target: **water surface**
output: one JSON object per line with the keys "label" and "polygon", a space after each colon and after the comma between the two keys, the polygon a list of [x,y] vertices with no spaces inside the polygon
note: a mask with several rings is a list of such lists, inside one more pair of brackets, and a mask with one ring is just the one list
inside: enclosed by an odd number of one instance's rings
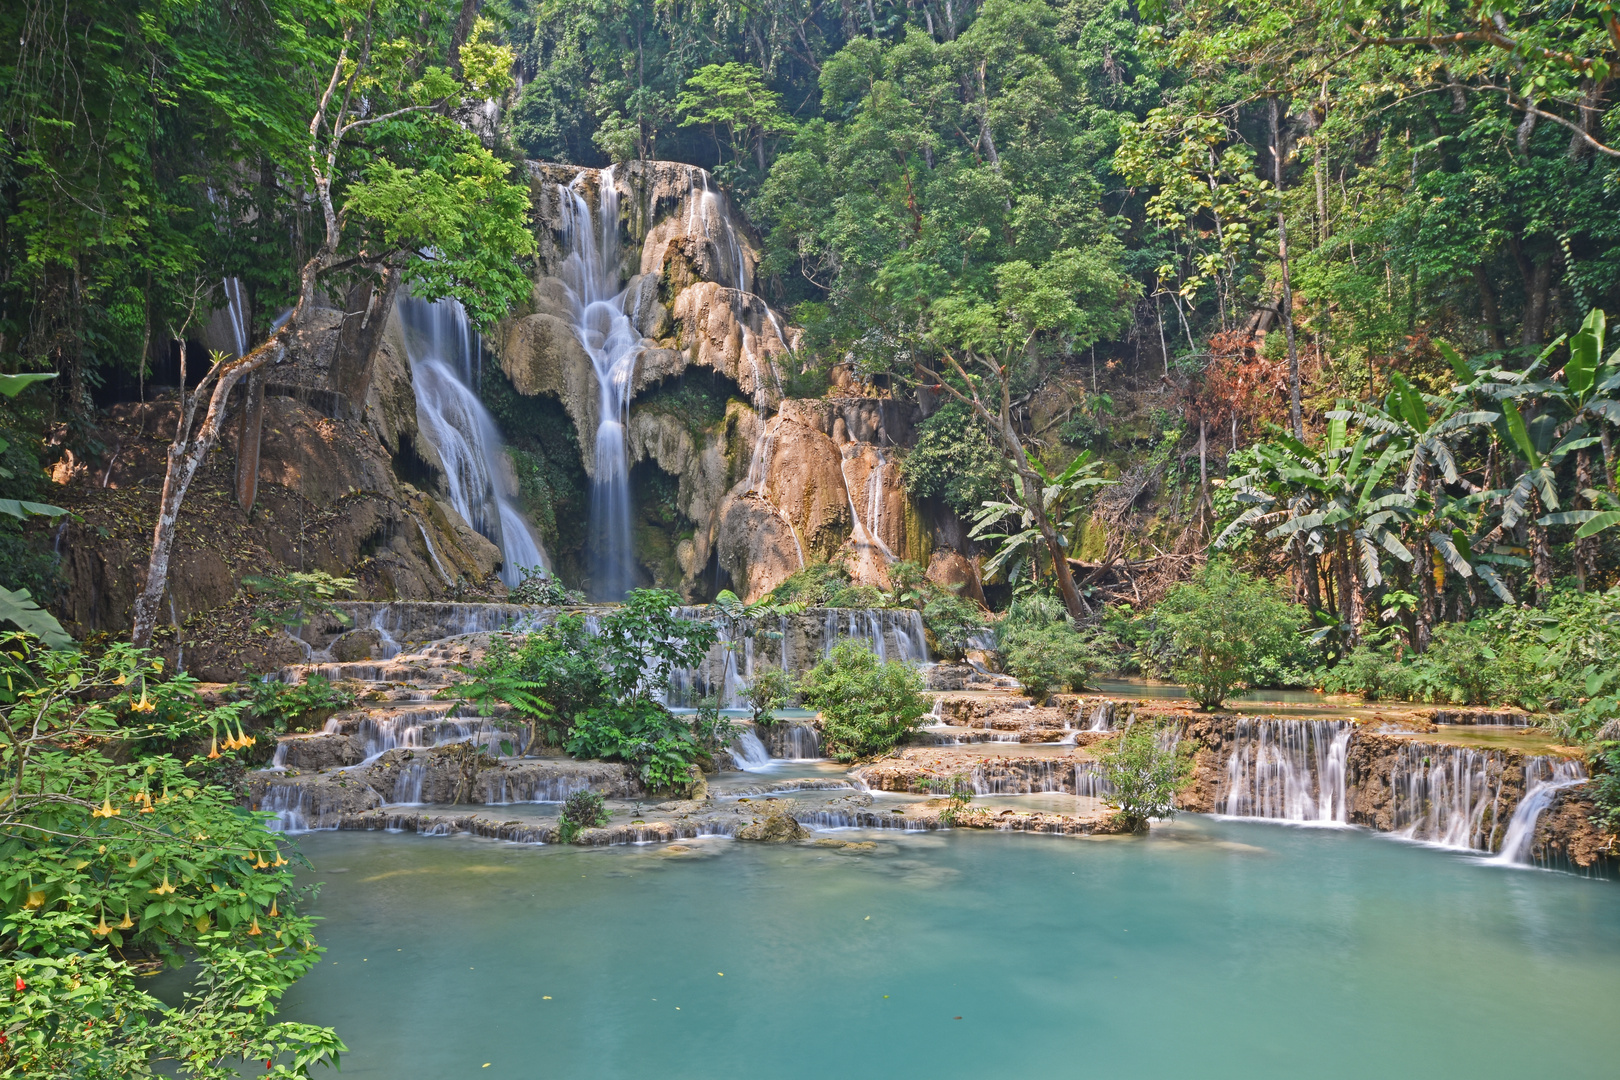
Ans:
{"label": "water surface", "polygon": [[822,833],[838,840],[875,840],[875,852],[751,845],[718,839],[671,846],[589,850],[356,833],[311,834],[298,840],[326,883],[317,903],[327,959],[287,996],[285,1016],[335,1025],[350,1047],[344,1077],[511,1078],[1138,1077],[1613,1076],[1612,1009],[1620,999],[1620,886],[1565,875],[1505,869],[1363,833],[1183,819],[1145,840],[951,834]]}

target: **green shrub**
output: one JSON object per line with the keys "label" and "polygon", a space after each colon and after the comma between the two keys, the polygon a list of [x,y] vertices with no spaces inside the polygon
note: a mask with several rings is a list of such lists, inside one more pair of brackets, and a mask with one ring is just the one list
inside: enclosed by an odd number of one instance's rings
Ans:
{"label": "green shrub", "polygon": [[247,698],[247,713],[263,727],[278,732],[290,730],[307,730],[334,713],[352,708],[356,700],[353,690],[333,684],[324,676],[317,673],[308,676],[302,684],[291,685],[267,677],[252,679],[236,694]]}
{"label": "green shrub", "polygon": [[559,816],[558,829],[560,842],[571,845],[583,830],[606,826],[612,818],[605,805],[603,796],[598,792],[587,790],[573,793],[566,799]]}
{"label": "green shrub", "polygon": [[1116,745],[1101,757],[1101,771],[1114,790],[1106,801],[1117,810],[1118,817],[1132,832],[1141,830],[1150,818],[1166,818],[1174,815],[1176,796],[1191,782],[1193,765],[1190,749],[1179,740],[1168,746],[1170,729],[1156,729],[1146,724],[1132,724],[1118,739]]}
{"label": "green shrub", "polygon": [[588,710],[576,717],[568,737],[567,752],[575,758],[623,761],[635,767],[642,782],[651,790],[685,789],[692,781],[692,767],[698,760],[701,748],[691,726],[674,715],[661,703],[642,697],[602,705]]}
{"label": "green shrub", "polygon": [[246,576],[241,582],[255,596],[269,602],[255,610],[255,625],[264,628],[278,625],[290,633],[300,629],[317,616],[329,616],[347,627],[352,620],[334,606],[335,600],[352,594],[358,582],[353,578],[334,576],[322,571],[288,573],[284,575]]}
{"label": "green shrub", "polygon": [[1284,656],[1298,651],[1299,630],[1308,617],[1304,609],[1285,600],[1276,585],[1240,572],[1224,562],[1210,561],[1192,581],[1174,586],[1152,612],[1156,636],[1162,641],[1172,675],[1203,708],[1217,708],[1236,688],[1246,685],[1259,655]]}
{"label": "green shrub", "polygon": [[[161,752],[162,747],[189,744],[237,721],[247,703],[205,707],[190,681],[157,682],[162,664],[128,645],[114,645],[99,654],[32,649],[20,636],[0,638],[0,758],[8,773],[9,798],[0,809],[0,979],[7,990],[0,1072],[22,1077],[224,1076],[228,1061],[281,1057],[283,1075],[293,1075],[288,1062],[332,1064],[345,1048],[331,1029],[275,1020],[280,997],[319,960],[311,919],[301,913],[290,859],[262,816],[240,808],[236,791],[206,783],[208,761]],[[194,991],[178,1002],[159,1002],[137,979],[152,961],[189,968]]]}
{"label": "green shrub", "polygon": [[940,821],[947,826],[954,826],[960,816],[970,805],[975,793],[968,773],[958,772],[946,778],[936,777],[928,780],[925,784],[931,793],[944,796],[946,800],[946,805],[939,814]]}
{"label": "green shrub", "polygon": [[997,643],[1003,670],[1017,678],[1032,698],[1041,702],[1057,689],[1082,690],[1098,671],[1113,668],[1118,642],[1107,629],[1097,626],[1081,627],[1071,622],[1061,601],[1043,594],[1033,594],[1016,599],[997,628]]}
{"label": "green shrub", "polygon": [[831,598],[850,584],[848,573],[839,565],[823,562],[813,562],[793,573],[770,593],[768,599],[773,604],[786,604],[797,603],[809,607],[829,607]]}
{"label": "green shrub", "polygon": [[1399,700],[1411,694],[1413,685],[1410,668],[1396,659],[1386,647],[1363,643],[1344,656],[1339,663],[1323,672],[1320,681],[1325,692],[1360,694],[1370,702],[1383,698]]}
{"label": "green shrub", "polygon": [[1612,835],[1620,833],[1620,741],[1605,741],[1598,744],[1590,760],[1592,767],[1592,779],[1588,787],[1596,808],[1594,822],[1599,828]]}
{"label": "green shrub", "polygon": [[549,575],[543,567],[518,567],[520,582],[508,591],[508,601],[515,604],[545,606],[579,605],[585,602],[584,594],[578,591],[566,589],[556,577]]}
{"label": "green shrub", "polygon": [[1002,668],[1018,679],[1032,699],[1043,702],[1054,690],[1065,689],[1076,692],[1084,690],[1097,671],[1107,669],[1111,662],[1111,637],[1099,627],[1081,627],[1065,621],[1041,626],[1016,627],[1002,635]]}
{"label": "green shrub", "polygon": [[757,672],[748,682],[740,694],[750,708],[752,721],[756,726],[767,727],[776,723],[775,710],[787,706],[793,699],[796,693],[795,681],[790,673],[778,667],[765,667]]}
{"label": "green shrub", "polygon": [[942,591],[925,600],[922,607],[922,615],[926,629],[933,638],[935,650],[944,658],[954,662],[960,662],[971,644],[972,637],[986,625],[982,610],[976,603],[949,592]]}
{"label": "green shrub", "polygon": [[916,444],[901,464],[901,475],[909,494],[916,498],[938,498],[963,520],[970,519],[985,502],[1000,499],[1010,474],[1004,455],[993,446],[984,427],[963,404],[951,401],[918,425]]}
{"label": "green shrub", "polygon": [[824,606],[838,608],[873,609],[887,607],[889,598],[878,588],[868,585],[848,585],[833,593]]}
{"label": "green shrub", "polygon": [[823,744],[835,760],[845,762],[889,752],[909,733],[919,728],[932,703],[922,692],[923,678],[914,667],[895,661],[880,663],[866,642],[844,641],[833,648],[832,654],[803,677],[799,688],[806,704],[819,711]]}
{"label": "green shrub", "polygon": [[440,697],[462,697],[472,701],[482,715],[488,715],[495,701],[509,705],[528,727],[528,740],[521,752],[528,755],[540,744],[562,744],[576,715],[604,702],[609,691],[598,639],[587,632],[582,615],[561,615],[553,623],[523,637],[517,645],[505,637],[495,637],[484,655],[477,663],[456,668],[466,678],[440,691]]}

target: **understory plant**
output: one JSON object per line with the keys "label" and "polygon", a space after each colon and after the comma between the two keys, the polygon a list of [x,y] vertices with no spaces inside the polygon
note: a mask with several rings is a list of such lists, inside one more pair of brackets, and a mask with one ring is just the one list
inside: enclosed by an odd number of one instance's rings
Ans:
{"label": "understory plant", "polygon": [[789,672],[779,667],[767,666],[756,672],[743,687],[741,695],[750,710],[752,723],[760,727],[769,727],[777,722],[775,711],[790,704],[796,695],[797,690],[794,678]]}
{"label": "understory plant", "polygon": [[635,767],[644,785],[653,790],[683,789],[693,781],[692,771],[702,753],[702,748],[691,725],[670,712],[662,703],[646,698],[635,698],[601,705],[579,714],[572,725],[567,742],[567,753],[576,758],[622,761]]}
{"label": "understory plant", "polygon": [[1170,673],[1204,709],[1218,708],[1235,689],[1251,684],[1257,656],[1284,656],[1298,649],[1307,612],[1284,598],[1276,584],[1246,574],[1223,561],[1211,561],[1190,581],[1172,587],[1151,614],[1160,645],[1159,654],[1166,658]]}
{"label": "understory plant", "polygon": [[539,566],[518,568],[519,583],[508,591],[508,601],[515,604],[545,606],[577,605],[585,602],[584,594],[575,590],[568,590],[561,581]]}
{"label": "understory plant", "polygon": [[588,633],[582,615],[561,615],[552,623],[517,640],[496,636],[478,662],[456,669],[467,678],[441,691],[442,695],[469,699],[482,715],[489,715],[496,703],[505,703],[527,727],[527,741],[521,752],[528,755],[541,745],[562,745],[576,716],[607,699],[607,681],[597,639]]}
{"label": "understory plant", "polygon": [[[177,1076],[224,1078],[243,1060],[264,1062],[264,1075],[306,1078],[315,1063],[335,1065],[344,1046],[329,1027],[277,1021],[275,1007],[286,990],[319,960],[310,918],[301,914],[289,858],[260,815],[241,810],[232,791],[205,783],[207,759],[183,760],[160,749],[238,727],[244,703],[205,707],[189,682],[161,682],[161,662],[122,643],[94,657],[75,651],[41,649],[16,635],[0,642],[0,767],[7,779],[0,791],[0,974],[8,993],[0,1018],[0,1075],[32,1078]],[[185,963],[194,971],[180,1002],[161,1002],[141,988],[136,978],[158,967]],[[222,751],[214,738],[210,759],[230,758],[242,744],[232,735]]]}
{"label": "understory plant", "polygon": [[278,626],[291,633],[303,628],[318,616],[328,617],[346,626],[353,622],[349,616],[336,608],[335,601],[351,595],[357,584],[356,578],[335,576],[323,571],[300,571],[281,575],[247,576],[241,581],[252,595],[267,602],[255,610],[255,625],[262,628]]}
{"label": "understory plant", "polygon": [[846,762],[887,753],[912,731],[919,729],[932,701],[923,691],[923,676],[913,667],[897,661],[881,662],[865,641],[845,640],[834,647],[830,656],[802,677],[800,691],[805,704],[819,711],[823,745],[834,760]]}
{"label": "understory plant", "polygon": [[1175,736],[1175,728],[1159,728],[1143,723],[1132,724],[1119,736],[1115,746],[1101,757],[1102,773],[1113,789],[1107,802],[1115,808],[1119,819],[1130,831],[1140,831],[1151,818],[1169,818],[1175,813],[1175,798],[1191,781],[1193,764],[1190,752]]}
{"label": "understory plant", "polygon": [[301,684],[284,683],[269,676],[249,679],[242,691],[247,701],[246,713],[264,727],[275,732],[307,730],[335,713],[352,707],[356,700],[354,692],[347,687],[335,684],[319,673],[312,673]]}
{"label": "understory plant", "polygon": [[954,826],[962,813],[966,811],[975,795],[970,776],[962,771],[943,778],[939,777],[932,778],[926,783],[930,791],[945,798],[946,804],[939,814],[940,821],[947,826]]}
{"label": "understory plant", "polygon": [[561,843],[572,844],[582,831],[607,825],[612,818],[605,806],[603,794],[590,790],[573,792],[566,800],[559,815],[558,830]]}
{"label": "understory plant", "polygon": [[1036,594],[1016,601],[997,628],[997,641],[1003,669],[1019,680],[1028,694],[1036,701],[1044,701],[1055,690],[1064,689],[1082,691],[1097,672],[1112,667],[1115,642],[1108,630],[1097,626],[1082,626],[1069,619],[1063,605],[1052,598]]}

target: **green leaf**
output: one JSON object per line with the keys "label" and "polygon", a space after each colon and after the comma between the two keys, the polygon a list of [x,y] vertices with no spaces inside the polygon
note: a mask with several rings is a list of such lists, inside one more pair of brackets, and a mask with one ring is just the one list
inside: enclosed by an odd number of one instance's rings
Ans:
{"label": "green leaf", "polygon": [[53,505],[21,500],[0,498],[0,512],[21,519],[31,516],[42,516],[54,518],[69,514],[68,510]]}
{"label": "green leaf", "polygon": [[1502,404],[1503,421],[1507,428],[1510,437],[1520,455],[1534,468],[1540,466],[1540,460],[1530,439],[1522,416],[1512,399],[1503,399]]}
{"label": "green leaf", "polygon": [[27,589],[13,591],[0,587],[0,621],[9,621],[25,632],[38,638],[49,647],[55,649],[68,649],[74,647],[73,639],[50,613],[38,607]]}
{"label": "green leaf", "polygon": [[1596,513],[1581,526],[1574,536],[1578,539],[1584,539],[1590,537],[1614,527],[1620,524],[1620,511],[1606,511]]}
{"label": "green leaf", "polygon": [[0,393],[8,397],[15,397],[23,390],[34,383],[54,379],[58,376],[56,372],[33,372],[16,374],[0,374]]}

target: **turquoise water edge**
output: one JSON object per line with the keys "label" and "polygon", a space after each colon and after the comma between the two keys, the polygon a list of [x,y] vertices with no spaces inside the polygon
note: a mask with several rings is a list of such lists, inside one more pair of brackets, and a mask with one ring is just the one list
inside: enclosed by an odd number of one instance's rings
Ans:
{"label": "turquoise water edge", "polygon": [[326,959],[287,995],[283,1017],[335,1026],[350,1048],[342,1076],[407,1078],[1208,1077],[1613,1077],[1612,1011],[1620,1001],[1620,887],[1568,875],[1481,865],[1479,859],[1351,830],[1309,829],[1184,817],[1142,838],[1085,839],[973,833],[823,833],[819,838],[876,847],[764,846],[719,839],[594,850],[405,835],[322,833],[297,838],[324,885],[315,906]]}

